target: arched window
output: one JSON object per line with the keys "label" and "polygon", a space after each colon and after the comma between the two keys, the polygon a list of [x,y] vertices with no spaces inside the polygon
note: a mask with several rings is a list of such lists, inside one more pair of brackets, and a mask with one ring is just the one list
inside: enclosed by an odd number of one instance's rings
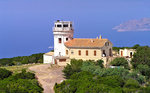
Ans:
{"label": "arched window", "polygon": [[66,41],[68,41],[68,38],[66,38]]}
{"label": "arched window", "polygon": [[107,42],[106,41],[105,46],[109,46],[109,42]]}

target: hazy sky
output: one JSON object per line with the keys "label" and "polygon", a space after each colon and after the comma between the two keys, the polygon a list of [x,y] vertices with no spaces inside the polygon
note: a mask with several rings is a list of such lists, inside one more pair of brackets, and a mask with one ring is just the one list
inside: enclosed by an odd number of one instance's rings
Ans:
{"label": "hazy sky", "polygon": [[0,0],[0,58],[17,56],[28,55],[35,53],[47,52],[52,49],[48,49],[49,46],[53,46],[53,38],[52,29],[54,21],[59,20],[73,21],[75,30],[74,37],[77,38],[95,38],[101,34],[103,38],[108,38],[116,46],[132,46],[135,44],[150,45],[150,31],[144,32],[118,32],[111,29],[114,27],[126,21],[131,20],[145,18],[150,18],[150,0]]}

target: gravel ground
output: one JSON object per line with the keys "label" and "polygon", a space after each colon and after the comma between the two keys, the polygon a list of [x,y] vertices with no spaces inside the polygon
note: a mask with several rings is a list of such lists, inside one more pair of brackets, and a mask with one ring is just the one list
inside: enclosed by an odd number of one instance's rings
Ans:
{"label": "gravel ground", "polygon": [[52,66],[51,68],[50,64],[40,64],[42,65],[38,65],[30,67],[29,66],[29,70],[34,71],[37,78],[39,82],[42,86],[44,90],[44,93],[54,93],[54,92],[53,88],[56,82],[59,83],[61,83],[62,80],[64,80],[62,71],[63,69],[63,67],[56,66]]}

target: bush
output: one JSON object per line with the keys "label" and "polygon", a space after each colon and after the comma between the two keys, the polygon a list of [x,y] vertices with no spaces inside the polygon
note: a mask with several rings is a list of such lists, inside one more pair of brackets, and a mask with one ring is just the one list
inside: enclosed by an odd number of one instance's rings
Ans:
{"label": "bush", "polygon": [[2,90],[2,93],[42,93],[43,89],[39,86],[37,80],[33,79],[34,80],[22,79],[14,80],[10,81],[9,79],[5,79],[5,80],[0,81],[0,93]]}
{"label": "bush", "polygon": [[[42,93],[43,90],[42,87],[40,87],[37,81],[34,76],[35,76],[33,73],[27,72],[24,70],[22,70],[22,72],[11,76],[7,74],[1,75],[0,76],[2,76],[6,75],[5,78],[6,79],[0,80],[0,93]],[[0,68],[0,70],[6,73],[6,72],[9,73],[11,72],[4,69],[1,70]],[[8,77],[9,76],[11,77]]]}
{"label": "bush", "polygon": [[138,71],[134,71],[132,72],[131,72],[127,75],[125,76],[127,80],[128,79],[131,78],[137,81],[141,84],[145,83],[145,77],[137,72]]}
{"label": "bush", "polygon": [[93,74],[88,72],[82,71],[83,72],[75,73],[73,74],[69,80],[64,81],[60,84],[55,84],[54,91],[55,89],[55,93],[121,93],[122,90],[121,87],[123,83],[123,79],[121,77],[117,76],[100,77],[95,76],[97,75],[93,75]]}
{"label": "bush", "polygon": [[43,53],[38,53],[40,54],[34,54],[30,56],[25,56],[19,57],[21,56],[10,58],[6,58],[0,59],[0,66],[6,66],[19,65],[23,64],[36,63],[43,63]]}
{"label": "bush", "polygon": [[3,79],[8,77],[12,75],[12,72],[3,68],[0,68],[0,79]]}
{"label": "bush", "polygon": [[17,74],[12,77],[15,79],[34,79],[35,78],[35,74],[34,74],[30,72],[26,72],[25,68],[24,70],[23,68],[22,72]]}
{"label": "bush", "polygon": [[149,77],[150,75],[150,69],[148,65],[139,64],[137,67],[137,69],[142,75],[147,76]]}
{"label": "bush", "polygon": [[102,60],[97,60],[96,65],[101,66],[99,67],[104,68],[104,64],[103,66],[104,61]]}
{"label": "bush", "polygon": [[121,57],[122,58],[115,58],[110,64],[113,66],[124,66],[124,68],[129,69],[128,61],[126,59]]}
{"label": "bush", "polygon": [[145,47],[139,47],[138,46],[137,51],[133,56],[133,58],[131,62],[134,68],[138,68],[136,67],[140,64],[144,65],[148,65],[150,68],[150,48],[147,46],[143,46]]}
{"label": "bush", "polygon": [[81,71],[81,67],[83,62],[82,60],[78,60],[72,59],[69,65],[68,63],[67,65],[63,70],[65,78],[69,79],[72,74],[76,72],[80,72]]}

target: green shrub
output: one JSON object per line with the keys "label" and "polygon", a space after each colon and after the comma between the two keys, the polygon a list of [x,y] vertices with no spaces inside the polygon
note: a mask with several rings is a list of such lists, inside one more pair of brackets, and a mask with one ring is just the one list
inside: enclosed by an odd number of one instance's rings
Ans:
{"label": "green shrub", "polygon": [[129,69],[128,61],[126,59],[121,57],[122,58],[115,58],[110,64],[113,66],[124,66],[124,68]]}
{"label": "green shrub", "polygon": [[12,72],[3,68],[0,68],[0,79],[3,79],[8,77],[12,75]]}
{"label": "green shrub", "polygon": [[22,72],[17,74],[12,77],[15,79],[34,79],[35,78],[35,74],[34,74],[30,72],[26,72],[25,68],[24,70],[23,68]]}
{"label": "green shrub", "polygon": [[81,67],[83,62],[82,60],[78,60],[72,59],[69,65],[68,63],[67,65],[63,70],[63,71],[65,78],[68,78],[66,79],[70,78],[71,75],[76,72],[80,72],[81,71]]}

